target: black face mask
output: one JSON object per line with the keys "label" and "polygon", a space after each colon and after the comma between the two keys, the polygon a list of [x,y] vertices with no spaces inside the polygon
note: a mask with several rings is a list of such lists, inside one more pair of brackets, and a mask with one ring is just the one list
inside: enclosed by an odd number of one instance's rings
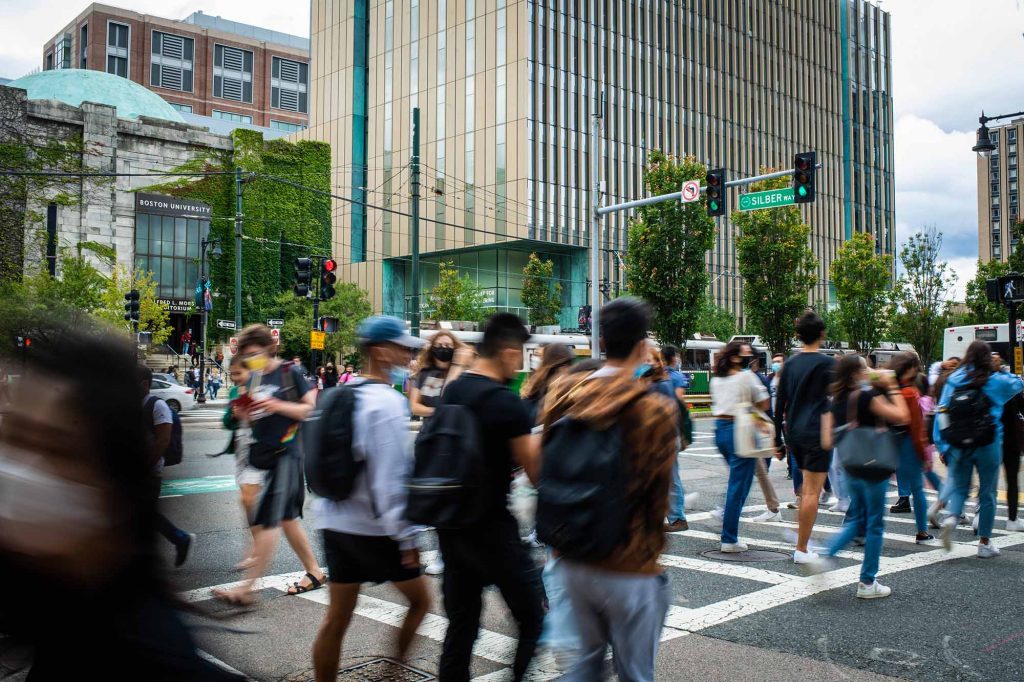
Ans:
{"label": "black face mask", "polygon": [[747,369],[751,364],[753,360],[753,356],[740,356],[740,365],[743,369]]}
{"label": "black face mask", "polygon": [[454,356],[454,349],[449,347],[433,347],[431,350],[433,357],[439,361],[444,362],[451,362]]}

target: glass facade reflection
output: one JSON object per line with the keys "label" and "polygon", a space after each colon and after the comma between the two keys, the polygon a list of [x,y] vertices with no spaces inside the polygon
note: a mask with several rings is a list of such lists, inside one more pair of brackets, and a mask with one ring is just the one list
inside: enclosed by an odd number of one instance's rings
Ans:
{"label": "glass facade reflection", "polygon": [[151,272],[157,284],[157,297],[169,299],[192,299],[194,288],[199,277],[200,242],[208,236],[210,220],[141,213],[136,213],[135,267],[138,272]]}

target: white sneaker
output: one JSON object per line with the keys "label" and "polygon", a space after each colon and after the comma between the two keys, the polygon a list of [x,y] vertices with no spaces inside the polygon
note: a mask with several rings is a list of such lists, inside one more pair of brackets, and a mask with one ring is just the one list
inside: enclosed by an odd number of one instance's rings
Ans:
{"label": "white sneaker", "polygon": [[829,511],[833,512],[846,513],[849,508],[849,502],[846,500],[840,500],[829,508]]}
{"label": "white sneaker", "polygon": [[838,562],[834,557],[822,556],[816,560],[807,565],[810,573],[813,575],[818,575],[838,568]]}
{"label": "white sneaker", "polygon": [[993,558],[999,556],[1000,550],[990,542],[985,545],[979,542],[977,552],[978,558]]}
{"label": "white sneaker", "polygon": [[1024,520],[1008,520],[1006,524],[1006,531],[1024,531]]}
{"label": "white sneaker", "polygon": [[781,511],[776,511],[766,510],[766,511],[756,516],[749,519],[749,521],[758,523],[771,522],[779,522],[783,520],[782,518]]}
{"label": "white sneaker", "polygon": [[819,500],[819,504],[829,504],[830,497],[830,493],[824,490],[820,493]]}
{"label": "white sneaker", "polygon": [[953,532],[957,525],[957,520],[953,517],[949,517],[942,522],[940,532],[940,537],[943,546],[947,551],[951,551],[952,545],[952,538]]}
{"label": "white sneaker", "polygon": [[720,551],[724,553],[738,553],[747,551],[749,549],[747,544],[741,541],[734,543],[721,543]]}
{"label": "white sneaker", "polygon": [[793,556],[793,560],[795,564],[813,564],[819,560],[819,555],[812,551],[803,552],[795,549]]}
{"label": "white sneaker", "polygon": [[936,502],[929,507],[927,516],[930,527],[934,529],[938,529],[941,528],[941,522],[939,515],[941,508],[938,502]]}
{"label": "white sneaker", "polygon": [[979,526],[980,517],[980,513],[975,513],[972,520],[971,524],[974,534],[977,535]]}
{"label": "white sneaker", "polygon": [[884,598],[891,594],[892,589],[883,585],[876,579],[872,584],[866,585],[862,583],[858,583],[857,598],[868,599]]}
{"label": "white sneaker", "polygon": [[684,496],[684,509],[692,509],[694,503],[698,500],[700,496],[700,492],[695,492],[693,493],[686,493]]}
{"label": "white sneaker", "polygon": [[710,516],[719,521],[722,521],[724,517],[724,509],[721,507],[717,507],[709,512]]}
{"label": "white sneaker", "polygon": [[445,565],[440,553],[430,564],[425,567],[424,572],[429,575],[440,575],[444,573]]}

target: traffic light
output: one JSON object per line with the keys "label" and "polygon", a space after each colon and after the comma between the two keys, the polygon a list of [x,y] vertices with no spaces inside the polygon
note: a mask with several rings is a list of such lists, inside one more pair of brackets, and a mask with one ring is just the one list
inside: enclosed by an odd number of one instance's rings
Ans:
{"label": "traffic light", "polygon": [[125,302],[124,307],[125,311],[124,318],[127,321],[138,323],[140,318],[140,295],[138,290],[132,290],[124,295]]}
{"label": "traffic light", "polygon": [[334,297],[336,292],[333,285],[337,282],[336,269],[337,271],[337,264],[335,260],[331,259],[327,259],[322,262],[320,292],[320,300],[326,301]]}
{"label": "traffic light", "polygon": [[725,169],[716,169],[707,171],[706,181],[707,215],[710,217],[724,216],[726,214],[725,191]]}
{"label": "traffic light", "polygon": [[996,278],[986,279],[986,297],[989,302],[1000,303],[1000,291],[999,280]]}
{"label": "traffic light", "polygon": [[794,155],[794,178],[793,183],[795,204],[809,203],[815,200],[816,191],[815,186],[816,164],[816,152],[805,152]]}
{"label": "traffic light", "polygon": [[337,317],[321,316],[318,321],[318,329],[323,332],[329,333],[333,333],[337,332],[339,321]]}
{"label": "traffic light", "polygon": [[1004,303],[1015,303],[1024,301],[1024,275],[1012,273],[1011,274],[999,277],[998,280],[998,289],[999,299]]}
{"label": "traffic light", "polygon": [[295,283],[293,289],[295,295],[301,297],[307,297],[310,293],[312,270],[313,263],[311,258],[300,257],[295,259],[294,270],[295,268]]}

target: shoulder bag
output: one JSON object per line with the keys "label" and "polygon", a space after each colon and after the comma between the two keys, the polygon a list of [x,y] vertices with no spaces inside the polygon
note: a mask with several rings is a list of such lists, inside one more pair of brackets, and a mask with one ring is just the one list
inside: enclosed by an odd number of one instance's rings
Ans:
{"label": "shoulder bag", "polygon": [[753,401],[753,393],[747,378],[758,379],[752,377],[743,377],[745,384],[745,400],[736,404],[734,419],[734,451],[737,456],[748,458],[765,458],[772,457],[775,452],[775,427],[773,422],[766,413],[756,406]]}
{"label": "shoulder bag", "polygon": [[857,412],[861,392],[857,390],[848,396],[847,423],[834,430],[834,442],[836,442],[836,455],[842,468],[854,478],[877,481],[887,478],[897,471],[900,458],[896,436],[885,426],[871,427],[861,426],[857,418]]}

